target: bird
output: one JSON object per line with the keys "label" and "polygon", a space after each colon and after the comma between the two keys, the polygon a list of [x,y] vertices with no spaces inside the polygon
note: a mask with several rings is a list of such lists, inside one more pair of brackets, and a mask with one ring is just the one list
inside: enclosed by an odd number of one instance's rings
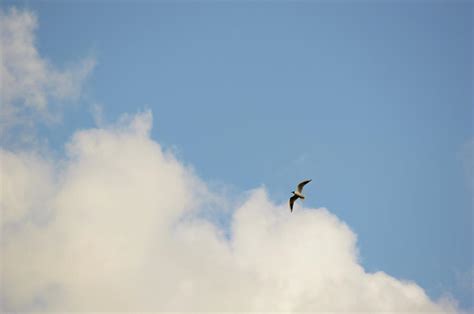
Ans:
{"label": "bird", "polygon": [[291,196],[291,198],[289,200],[290,211],[292,212],[294,203],[298,198],[305,199],[305,197],[302,193],[303,187],[308,183],[312,181],[310,178],[309,180],[305,180],[301,182],[297,185],[296,192],[294,191],[292,191],[293,196]]}

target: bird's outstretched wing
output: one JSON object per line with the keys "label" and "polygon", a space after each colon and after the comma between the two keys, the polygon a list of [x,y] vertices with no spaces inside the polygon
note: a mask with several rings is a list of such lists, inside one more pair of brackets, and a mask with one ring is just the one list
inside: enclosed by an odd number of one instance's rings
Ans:
{"label": "bird's outstretched wing", "polygon": [[294,203],[299,197],[297,195],[293,195],[289,200],[290,211],[292,212]]}
{"label": "bird's outstretched wing", "polygon": [[297,185],[297,190],[300,194],[302,191],[304,186],[308,183],[312,181],[310,178],[309,180],[305,180],[301,182]]}

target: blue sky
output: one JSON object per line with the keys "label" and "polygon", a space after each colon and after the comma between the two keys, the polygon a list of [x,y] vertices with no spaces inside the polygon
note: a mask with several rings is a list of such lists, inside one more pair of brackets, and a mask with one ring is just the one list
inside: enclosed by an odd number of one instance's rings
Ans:
{"label": "blue sky", "polygon": [[138,2],[78,2],[66,4],[58,2],[4,1],[2,7],[14,5],[31,9],[38,14],[37,46],[40,53],[61,67],[86,55],[96,57],[97,64],[79,101],[65,109],[61,123],[40,128],[54,150],[60,150],[75,130],[94,126],[90,108],[95,104],[102,105],[105,120],[113,121],[124,112],[132,113],[149,108],[154,116],[153,138],[172,150],[210,184],[224,184],[238,193],[264,185],[273,200],[285,203],[297,181],[307,177],[314,179],[307,187],[307,206],[327,208],[350,226],[357,235],[362,265],[369,271],[382,270],[395,277],[413,280],[435,298],[448,291],[466,308],[473,307],[472,292],[460,282],[473,271],[473,223],[472,191],[463,160],[463,150],[473,137],[473,2],[390,1],[377,4],[370,2]]}

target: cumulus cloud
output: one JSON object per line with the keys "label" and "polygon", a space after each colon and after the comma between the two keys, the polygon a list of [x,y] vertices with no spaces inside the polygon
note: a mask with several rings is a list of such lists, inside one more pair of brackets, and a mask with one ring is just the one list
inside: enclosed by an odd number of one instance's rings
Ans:
{"label": "cumulus cloud", "polygon": [[80,93],[83,82],[95,65],[95,60],[91,58],[86,58],[76,64],[64,69],[57,68],[40,55],[36,47],[35,36],[35,31],[37,27],[37,16],[30,11],[11,8],[7,10],[0,9],[0,74],[1,80],[0,135],[9,129],[17,126],[30,127],[40,118],[45,122],[54,118],[51,106],[52,101],[60,102],[77,98]]}
{"label": "cumulus cloud", "polygon": [[32,153],[17,153],[1,150],[1,191],[2,237],[1,241],[2,283],[1,295],[3,311],[207,311],[252,311],[313,312],[317,311],[434,312],[451,313],[457,311],[450,302],[432,301],[416,283],[394,278],[382,272],[367,273],[359,263],[355,233],[327,209],[298,208],[290,215],[286,204],[276,204],[269,199],[264,188],[255,188],[234,208],[228,232],[207,219],[201,210],[219,205],[219,197],[185,165],[149,137],[152,121],[151,112],[145,112],[134,116],[127,116],[114,126],[77,131],[66,146],[67,156],[61,160],[54,160]]}

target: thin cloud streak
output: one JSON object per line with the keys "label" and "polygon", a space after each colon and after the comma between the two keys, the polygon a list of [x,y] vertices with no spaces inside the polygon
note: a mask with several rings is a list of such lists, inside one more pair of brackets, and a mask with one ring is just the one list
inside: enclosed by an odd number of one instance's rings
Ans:
{"label": "thin cloud streak", "polygon": [[6,10],[0,9],[0,75],[1,79],[0,133],[0,137],[6,137],[10,129],[17,128],[24,129],[25,139],[34,130],[34,126],[39,122],[48,123],[59,119],[60,106],[57,104],[77,99],[80,96],[83,84],[96,65],[96,60],[91,57],[84,58],[75,64],[60,70],[40,54],[36,46],[36,39],[35,32],[38,26],[37,16],[33,12],[26,10],[20,10],[13,7]]}

